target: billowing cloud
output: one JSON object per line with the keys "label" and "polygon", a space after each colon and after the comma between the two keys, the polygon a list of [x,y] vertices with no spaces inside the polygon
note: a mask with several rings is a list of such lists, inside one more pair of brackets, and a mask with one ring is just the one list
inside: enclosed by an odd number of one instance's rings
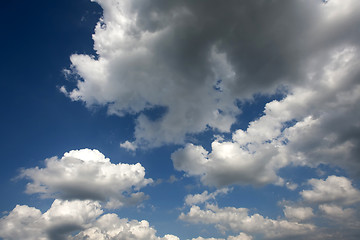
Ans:
{"label": "billowing cloud", "polygon": [[[317,203],[336,203],[348,205],[348,204],[352,204],[360,202],[360,191],[352,186],[351,181],[345,177],[341,177],[333,175],[334,176],[328,176],[326,180],[318,179],[310,179],[308,182],[312,188],[311,190],[304,190],[300,193],[304,200],[308,202]],[[323,207],[323,210],[328,209],[328,207]]]}
{"label": "billowing cloud", "polygon": [[226,194],[230,191],[232,191],[228,188],[222,188],[224,189],[219,189],[212,193],[208,193],[208,191],[204,191],[203,193],[199,194],[193,194],[195,195],[190,194],[185,197],[185,204],[189,205],[193,205],[206,202],[209,200],[214,200],[217,195],[222,194]]}
{"label": "billowing cloud", "polygon": [[147,196],[138,190],[152,182],[152,179],[145,179],[145,170],[139,163],[135,164],[125,164],[121,163],[115,164],[111,163],[110,160],[97,150],[82,149],[68,152],[60,159],[53,157],[45,160],[45,168],[36,167],[22,170],[20,177],[25,177],[33,181],[27,184],[26,192],[30,194],[37,193],[44,197],[59,197],[63,199],[78,199],[82,200],[87,199],[98,200],[106,203],[107,208],[114,208],[138,203],[147,198]]}
{"label": "billowing cloud", "polygon": [[88,225],[103,213],[98,202],[86,200],[87,201],[74,200],[76,201],[58,200],[56,199],[48,211],[43,214],[38,209],[24,205],[18,205],[6,216],[0,219],[0,237],[6,240],[15,240],[19,239],[30,240],[36,240],[40,239],[44,240],[49,239],[51,240],[64,239],[66,235],[73,231],[80,230]]}
{"label": "billowing cloud", "polygon": [[[6,240],[16,240],[20,239],[27,240],[59,240],[63,239],[76,240],[122,239],[131,240],[179,240],[179,238],[173,235],[166,235],[162,238],[156,236],[156,230],[150,226],[146,220],[139,221],[135,220],[121,219],[115,214],[107,214],[100,216],[103,213],[98,202],[88,200],[84,201],[77,200],[73,201],[61,200],[56,199],[48,211],[42,214],[40,210],[24,205],[18,205],[6,216],[0,219],[0,237]],[[75,236],[72,233],[77,232]]]}
{"label": "billowing cloud", "polygon": [[[328,57],[328,52],[340,46],[351,45],[358,47],[359,34],[355,26],[359,25],[360,19],[356,10],[360,3],[356,0],[342,1],[330,1],[326,4],[316,1],[226,1],[213,0],[204,2],[182,0],[170,3],[163,0],[150,1],[140,0],[135,1],[127,0],[95,0],[103,9],[103,16],[96,26],[93,36],[94,46],[97,56],[75,54],[71,56],[72,65],[70,73],[79,76],[76,88],[67,91],[64,86],[61,90],[73,100],[85,102],[88,107],[99,105],[107,107],[108,113],[122,116],[126,114],[139,114],[136,121],[134,142],[123,142],[122,147],[134,150],[138,147],[152,147],[170,143],[183,143],[187,134],[202,132],[209,127],[227,133],[240,111],[234,102],[238,99],[250,98],[254,93],[273,93],[281,85],[303,85],[304,79],[313,73],[308,69],[310,61],[313,69],[322,68]],[[159,108],[164,110],[164,115],[157,120],[149,119],[142,111]],[[313,81],[318,81],[315,74]]]}
{"label": "billowing cloud", "polygon": [[162,238],[156,236],[156,230],[150,226],[148,221],[144,220],[140,221],[134,220],[130,221],[126,219],[121,219],[115,214],[107,214],[102,216],[88,228],[82,231],[72,238],[70,239],[77,240],[88,240],[109,239],[113,240],[117,239],[136,240],[179,240],[179,238],[173,235],[166,235]]}
{"label": "billowing cloud", "polygon": [[[282,100],[275,100],[266,104],[263,116],[251,122],[245,131],[240,129],[234,132],[230,141],[225,141],[220,138],[211,143],[212,152],[208,152],[201,146],[189,144],[172,154],[173,166],[178,170],[184,171],[191,176],[200,176],[203,183],[209,185],[222,186],[232,184],[248,184],[261,185],[270,183],[283,184],[283,179],[277,174],[278,170],[286,166],[295,165],[316,167],[321,164],[337,165],[347,170],[353,175],[360,175],[360,164],[358,160],[360,136],[360,113],[358,105],[360,98],[359,70],[360,61],[358,49],[350,46],[345,46],[329,53],[330,57],[319,70],[310,62],[308,76],[304,81],[303,86],[299,86],[289,89],[289,94]],[[315,63],[321,59],[313,59]]]}
{"label": "billowing cloud", "polygon": [[275,220],[264,217],[258,214],[250,215],[248,213],[248,209],[231,207],[220,208],[214,205],[210,205],[208,204],[204,210],[197,206],[192,206],[190,210],[187,214],[182,213],[179,218],[182,220],[194,223],[213,224],[221,230],[226,231],[230,230],[234,232],[241,232],[259,234],[263,235],[266,238],[278,238],[288,236],[293,236],[305,234],[315,230],[315,226],[311,224],[305,224],[294,222],[290,222],[286,220]]}

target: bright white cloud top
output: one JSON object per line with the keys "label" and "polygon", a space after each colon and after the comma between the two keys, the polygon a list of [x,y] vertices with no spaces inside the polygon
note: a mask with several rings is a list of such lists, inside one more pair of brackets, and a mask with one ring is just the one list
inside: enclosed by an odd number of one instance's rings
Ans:
{"label": "bright white cloud top", "polygon": [[351,181],[344,177],[333,176],[329,176],[326,180],[316,179],[310,179],[308,183],[312,186],[312,190],[304,190],[300,193],[304,200],[309,202],[322,203],[327,203],[331,202],[334,203],[338,203],[346,205],[354,204],[355,203],[360,202],[360,191],[353,187]]}
{"label": "bright white cloud top", "polygon": [[34,168],[22,170],[20,177],[24,177],[29,178],[32,182],[27,185],[26,192],[30,194],[39,193],[44,197],[60,197],[63,199],[79,199],[83,200],[88,199],[106,202],[107,208],[115,208],[130,204],[137,204],[146,198],[146,195],[138,190],[143,187],[153,182],[152,179],[145,179],[145,169],[138,163],[133,165],[120,163],[116,164],[111,163],[110,160],[97,150],[83,149],[67,152],[60,160],[56,157],[50,158],[45,160],[45,168]]}

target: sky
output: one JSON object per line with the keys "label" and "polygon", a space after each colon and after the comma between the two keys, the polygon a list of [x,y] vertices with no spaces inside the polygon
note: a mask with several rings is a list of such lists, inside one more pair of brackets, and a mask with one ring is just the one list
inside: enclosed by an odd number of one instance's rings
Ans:
{"label": "sky", "polygon": [[249,1],[191,0],[81,0],[23,1],[5,1],[1,7],[2,53],[0,68],[1,109],[0,128],[1,158],[0,239],[9,240],[187,240],[338,239],[357,239],[360,235],[360,71],[360,2],[356,0],[253,0]]}

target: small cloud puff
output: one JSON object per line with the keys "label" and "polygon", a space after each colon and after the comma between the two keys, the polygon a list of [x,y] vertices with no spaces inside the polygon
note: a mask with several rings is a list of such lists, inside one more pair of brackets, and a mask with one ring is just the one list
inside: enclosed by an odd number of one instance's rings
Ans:
{"label": "small cloud puff", "polygon": [[333,175],[324,180],[320,179],[311,179],[307,182],[312,186],[312,190],[304,190],[300,193],[304,200],[308,202],[317,203],[336,203],[343,204],[347,205],[355,203],[360,202],[360,191],[353,187],[351,181],[345,177],[341,177]]}

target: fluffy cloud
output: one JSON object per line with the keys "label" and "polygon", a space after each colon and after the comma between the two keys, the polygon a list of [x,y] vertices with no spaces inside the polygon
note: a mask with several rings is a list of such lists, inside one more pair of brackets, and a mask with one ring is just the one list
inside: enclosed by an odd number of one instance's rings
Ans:
{"label": "fluffy cloud", "polygon": [[264,217],[258,214],[256,214],[249,216],[247,208],[237,208],[231,207],[219,208],[214,205],[207,205],[205,210],[200,209],[198,206],[192,206],[190,210],[187,214],[182,213],[179,218],[183,220],[195,223],[212,224],[216,225],[220,230],[230,230],[234,232],[241,232],[261,234],[266,238],[277,238],[289,236],[293,236],[305,234],[315,230],[315,226],[310,224],[305,224],[283,220],[275,220]]}
{"label": "fluffy cloud", "polygon": [[209,194],[208,191],[204,191],[203,193],[199,194],[192,195],[190,194],[185,197],[185,203],[188,205],[192,205],[200,203],[203,203],[211,199],[215,199],[216,196],[220,194],[226,194],[231,190],[228,188],[222,188],[224,189],[219,189],[214,192]]}
{"label": "fluffy cloud", "polygon": [[314,217],[313,209],[309,207],[299,207],[285,206],[284,211],[286,218],[291,219],[297,220],[299,221],[308,219]]}
{"label": "fluffy cloud", "polygon": [[107,214],[102,216],[88,228],[82,231],[72,238],[74,240],[93,240],[106,239],[113,240],[117,239],[136,240],[179,240],[179,238],[173,235],[166,235],[162,238],[156,236],[156,230],[152,228],[146,220],[139,221],[135,220],[129,221],[126,219],[121,219],[115,214]]}
{"label": "fluffy cloud", "polygon": [[108,208],[114,208],[129,204],[135,204],[143,200],[147,197],[144,193],[136,191],[153,181],[145,178],[145,169],[138,163],[133,165],[120,163],[118,164],[112,164],[109,159],[97,150],[82,149],[68,152],[60,159],[53,157],[45,160],[45,168],[36,167],[22,170],[20,177],[24,177],[29,178],[32,182],[27,184],[26,192],[31,194],[34,193],[39,193],[44,197],[59,197],[63,199],[78,199],[82,200],[87,199],[97,200],[106,202]]}
{"label": "fluffy cloud", "polygon": [[212,143],[212,153],[209,154],[203,147],[191,144],[187,144],[184,149],[180,149],[173,153],[171,157],[173,161],[175,169],[185,171],[191,176],[200,176],[203,183],[207,185],[222,186],[232,184],[250,184],[261,185],[274,182],[282,183],[282,179],[277,176],[274,169],[279,168],[284,165],[280,159],[274,159],[274,161],[267,161],[271,156],[272,149],[261,149],[265,151],[259,152],[258,157],[254,158],[252,154],[241,148],[236,144],[228,142],[220,142],[216,141]]}
{"label": "fluffy cloud", "polygon": [[357,160],[360,149],[360,119],[358,104],[360,98],[359,69],[359,52],[357,48],[349,46],[345,46],[329,53],[329,57],[319,70],[316,65],[322,58],[315,58],[308,64],[308,76],[304,81],[303,86],[299,86],[289,89],[289,94],[282,100],[275,100],[266,104],[263,116],[251,122],[246,130],[239,129],[232,136],[232,141],[217,139],[210,145],[213,151],[209,152],[202,147],[189,144],[172,154],[172,158],[175,169],[184,171],[191,176],[200,176],[203,183],[209,185],[222,186],[232,184],[250,184],[261,185],[270,183],[283,184],[283,180],[277,173],[279,169],[289,165],[306,165],[314,167],[321,163],[339,166],[348,170],[352,174],[357,176],[360,172],[360,164]]}
{"label": "fluffy cloud", "polygon": [[[24,205],[22,206],[18,205],[6,216],[0,219],[0,237],[6,240],[16,240],[20,239],[29,240],[58,240],[62,239],[83,240],[119,239],[134,240],[179,240],[179,238],[173,235],[166,235],[162,238],[156,236],[156,230],[151,227],[148,222],[144,220],[140,221],[135,220],[121,219],[115,214],[106,214],[99,217],[103,212],[100,208],[100,203],[88,200],[84,201],[77,200],[73,201],[65,201],[56,199],[48,211],[42,214],[40,210]],[[79,232],[74,236],[70,234],[75,231]]]}
{"label": "fluffy cloud", "polygon": [[38,209],[22,205],[23,206],[18,205],[6,216],[0,219],[0,237],[9,240],[15,239],[34,240],[40,239],[43,240],[49,239],[53,240],[62,239],[71,232],[76,230],[80,230],[89,224],[103,212],[100,208],[100,203],[88,200],[84,201],[74,200],[76,201],[69,201],[55,200],[49,210],[43,214]]}
{"label": "fluffy cloud", "polygon": [[[339,177],[334,175],[329,177],[325,180],[317,179],[312,179],[308,181],[312,188],[311,190],[304,190],[300,193],[304,200],[308,202],[319,203],[338,203],[347,205],[355,203],[360,202],[360,191],[353,187],[351,181],[344,177]],[[331,208],[323,207],[323,210]]]}
{"label": "fluffy cloud", "polygon": [[[356,0],[342,1],[330,1],[326,4],[316,1],[226,1],[211,0],[206,2],[178,1],[169,3],[162,0],[151,1],[139,0],[135,1],[127,0],[94,0],[104,9],[103,16],[98,23],[93,34],[94,46],[97,56],[75,54],[71,56],[71,73],[80,77],[75,88],[68,91],[63,86],[62,91],[74,101],[84,101],[88,107],[99,105],[107,107],[108,113],[122,116],[126,114],[139,114],[136,121],[135,141],[122,143],[123,147],[134,150],[138,147],[152,147],[170,143],[183,143],[188,133],[197,133],[203,131],[209,127],[226,133],[235,121],[235,116],[240,112],[235,103],[236,99],[250,98],[254,93],[272,93],[281,85],[303,85],[303,80],[309,76],[308,62],[315,68],[321,68],[328,58],[327,53],[337,47],[345,44],[358,46],[359,34],[355,26],[359,25],[359,17],[356,10],[360,3]],[[158,107],[165,109],[165,114],[157,120],[150,120],[142,111]],[[311,62],[316,57],[318,62]]]}

